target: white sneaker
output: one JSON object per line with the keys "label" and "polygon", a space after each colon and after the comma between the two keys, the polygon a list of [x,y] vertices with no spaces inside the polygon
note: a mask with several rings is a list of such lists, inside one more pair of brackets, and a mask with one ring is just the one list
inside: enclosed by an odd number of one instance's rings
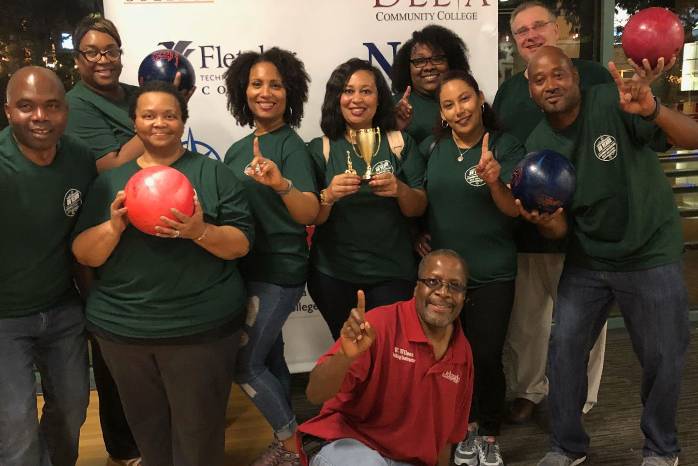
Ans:
{"label": "white sneaker", "polygon": [[457,445],[453,460],[456,465],[478,466],[478,444],[480,441],[476,431],[468,431],[467,437]]}
{"label": "white sneaker", "polygon": [[504,465],[499,446],[496,441],[494,442],[489,442],[483,439],[482,441],[478,442],[478,446],[479,466],[502,466]]}

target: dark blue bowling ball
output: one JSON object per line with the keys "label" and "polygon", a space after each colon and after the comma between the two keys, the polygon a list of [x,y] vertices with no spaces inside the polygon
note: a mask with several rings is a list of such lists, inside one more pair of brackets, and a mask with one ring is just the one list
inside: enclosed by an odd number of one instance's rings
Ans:
{"label": "dark blue bowling ball", "polygon": [[195,83],[195,76],[194,69],[189,60],[179,53],[173,50],[165,49],[161,49],[153,52],[147,55],[140,64],[138,71],[138,81],[141,86],[146,82],[156,80],[164,81],[172,83],[177,72],[181,72],[181,78],[180,89],[188,90],[194,87]]}
{"label": "dark blue bowling ball", "polygon": [[520,200],[524,208],[529,212],[535,209],[541,212],[552,213],[560,207],[565,207],[571,200],[575,190],[576,180],[574,167],[567,158],[552,150],[542,150],[529,153],[517,165],[512,173],[511,188],[513,196]]}

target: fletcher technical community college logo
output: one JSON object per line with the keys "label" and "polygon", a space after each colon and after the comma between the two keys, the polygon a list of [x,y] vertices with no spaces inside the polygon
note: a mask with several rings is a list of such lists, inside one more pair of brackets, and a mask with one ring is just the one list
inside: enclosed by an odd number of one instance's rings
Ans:
{"label": "fletcher technical community college logo", "polygon": [[602,161],[605,162],[611,161],[616,158],[618,149],[617,144],[615,137],[608,135],[601,135],[595,140],[594,145],[594,152],[597,158]]}
{"label": "fletcher technical community college logo", "polygon": [[485,183],[479,176],[476,171],[477,165],[474,165],[466,170],[464,176],[467,183],[474,187],[479,187],[484,185]]}
{"label": "fletcher technical community college logo", "polygon": [[72,188],[65,193],[63,201],[63,208],[66,216],[71,217],[75,216],[79,209],[82,203],[82,194],[78,189]]}

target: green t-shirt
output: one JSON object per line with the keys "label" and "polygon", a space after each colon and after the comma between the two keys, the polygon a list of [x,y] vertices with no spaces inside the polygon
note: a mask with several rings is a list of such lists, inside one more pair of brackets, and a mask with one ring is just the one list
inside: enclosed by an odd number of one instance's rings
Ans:
{"label": "green t-shirt", "polygon": [[[427,214],[427,227],[430,234],[432,249],[446,248],[455,250],[466,260],[469,270],[468,286],[472,288],[493,282],[511,280],[516,277],[516,248],[513,237],[515,220],[501,212],[495,204],[487,184],[476,174],[476,167],[481,157],[482,147],[481,143],[464,152],[462,163],[457,160],[460,152],[451,137],[441,139],[433,146],[433,135],[421,143],[420,150],[427,158],[426,187],[429,203]],[[491,134],[490,146],[501,167],[501,180],[505,183],[509,182],[514,167],[524,155],[524,149],[517,139],[505,133]]]}
{"label": "green t-shirt", "polygon": [[[498,89],[493,105],[498,118],[504,130],[516,137],[524,144],[534,128],[544,119],[544,114],[531,98],[528,85],[528,79],[524,76],[524,72],[520,72],[505,81]],[[517,225],[516,240],[519,252],[530,253],[560,253],[565,251],[565,241],[552,241],[542,237],[535,226],[520,218]],[[580,77],[580,87],[583,91],[594,85],[613,82],[608,70],[596,62],[578,59],[571,59],[577,69]],[[533,150],[527,147],[528,152]]]}
{"label": "green t-shirt", "polygon": [[[414,140],[418,144],[432,134],[432,130],[435,124],[439,121],[440,111],[438,102],[433,98],[421,94],[413,90],[409,96],[408,100],[413,109],[413,116],[409,126],[405,130]],[[403,94],[396,94],[392,97],[396,103],[401,99]]]}
{"label": "green t-shirt", "polygon": [[[367,184],[363,184],[358,193],[338,200],[333,206],[327,221],[316,228],[311,249],[311,262],[320,272],[338,279],[360,284],[371,284],[393,279],[415,280],[416,273],[408,219],[401,213],[397,199],[374,195]],[[423,188],[424,162],[413,139],[403,131],[404,147],[399,160],[390,150],[385,133],[382,133],[380,148],[372,163],[373,173],[392,172],[410,187]],[[326,164],[322,149],[322,137],[310,141],[309,148],[315,165],[318,178],[318,186],[327,187],[335,175],[344,173],[347,168],[347,152],[351,155],[353,168],[361,175],[366,169],[365,162],[355,154],[350,144],[344,138],[330,141],[329,160]]]}
{"label": "green t-shirt", "polygon": [[[528,136],[543,118],[544,114],[531,98],[528,85],[528,79],[524,76],[524,72],[519,72],[501,84],[496,94],[493,106],[499,120],[504,130],[516,137],[524,144]],[[578,59],[571,59],[578,71],[580,79],[580,87],[582,91],[597,84],[614,82],[608,70],[596,62]]]}
{"label": "green t-shirt", "polygon": [[572,126],[556,133],[544,119],[529,137],[527,147],[532,150],[553,149],[569,157],[576,169],[576,189],[568,214],[571,235],[567,259],[572,264],[596,270],[623,271],[641,270],[677,261],[682,254],[683,244],[680,219],[671,188],[663,172],[656,154],[648,145],[657,139],[658,127],[635,115],[628,114],[620,110],[618,92],[614,83],[592,87],[583,95],[580,115]]}
{"label": "green t-shirt", "polygon": [[63,300],[76,295],[73,284],[72,257],[69,244],[69,238],[88,187],[96,174],[94,159],[88,149],[78,141],[65,135],[60,139],[54,161],[49,166],[39,166],[25,157],[20,151],[9,126],[0,132],[0,218],[4,219],[0,233],[0,318],[20,317],[45,311]]}
{"label": "green t-shirt", "polygon": [[[255,244],[251,251],[241,262],[241,270],[245,280],[263,281],[283,285],[298,285],[305,282],[307,274],[308,251],[305,226],[294,221],[282,199],[271,188],[258,183],[244,173],[244,169],[253,159],[253,133],[231,145],[226,154],[225,162],[243,185],[255,220]],[[260,150],[263,155],[274,162],[279,168],[283,176],[291,180],[295,188],[303,192],[317,192],[312,162],[305,144],[297,134],[289,126],[284,126],[272,132],[259,137]]]}
{"label": "green t-shirt", "polygon": [[129,116],[128,111],[130,99],[138,88],[134,86],[120,83],[125,92],[125,97],[122,101],[114,102],[90,90],[83,82],[79,81],[66,95],[69,106],[69,115],[66,133],[78,138],[92,150],[94,157],[98,159],[111,152],[117,151],[134,136],[134,122]]}
{"label": "green t-shirt", "polygon": [[[218,258],[191,240],[161,238],[145,234],[130,225],[123,232],[118,244],[106,262],[96,270],[96,280],[87,302],[87,318],[95,326],[117,336],[152,339],[188,336],[206,332],[235,318],[245,310],[245,292],[236,261]],[[188,151],[170,166],[185,174],[194,187],[208,224],[236,226],[252,241],[254,231],[250,212],[242,187],[228,167],[204,156]],[[94,183],[75,228],[75,235],[110,219],[110,205],[116,194],[140,168],[135,160],[101,174]]]}

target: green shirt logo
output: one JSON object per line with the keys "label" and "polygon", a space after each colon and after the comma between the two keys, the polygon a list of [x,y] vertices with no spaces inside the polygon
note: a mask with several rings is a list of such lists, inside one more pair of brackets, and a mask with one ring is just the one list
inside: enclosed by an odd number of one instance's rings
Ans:
{"label": "green shirt logo", "polygon": [[474,165],[466,170],[465,175],[465,179],[467,183],[474,187],[479,187],[484,185],[485,183],[478,175],[476,171],[477,165]]}
{"label": "green shirt logo", "polygon": [[66,193],[64,197],[63,204],[64,211],[67,217],[71,217],[75,216],[79,209],[82,203],[82,197],[81,193],[78,189],[70,188]]}
{"label": "green shirt logo", "polygon": [[600,160],[604,162],[609,162],[616,158],[617,154],[617,143],[615,137],[608,135],[600,135],[594,143],[594,150],[596,157]]}

